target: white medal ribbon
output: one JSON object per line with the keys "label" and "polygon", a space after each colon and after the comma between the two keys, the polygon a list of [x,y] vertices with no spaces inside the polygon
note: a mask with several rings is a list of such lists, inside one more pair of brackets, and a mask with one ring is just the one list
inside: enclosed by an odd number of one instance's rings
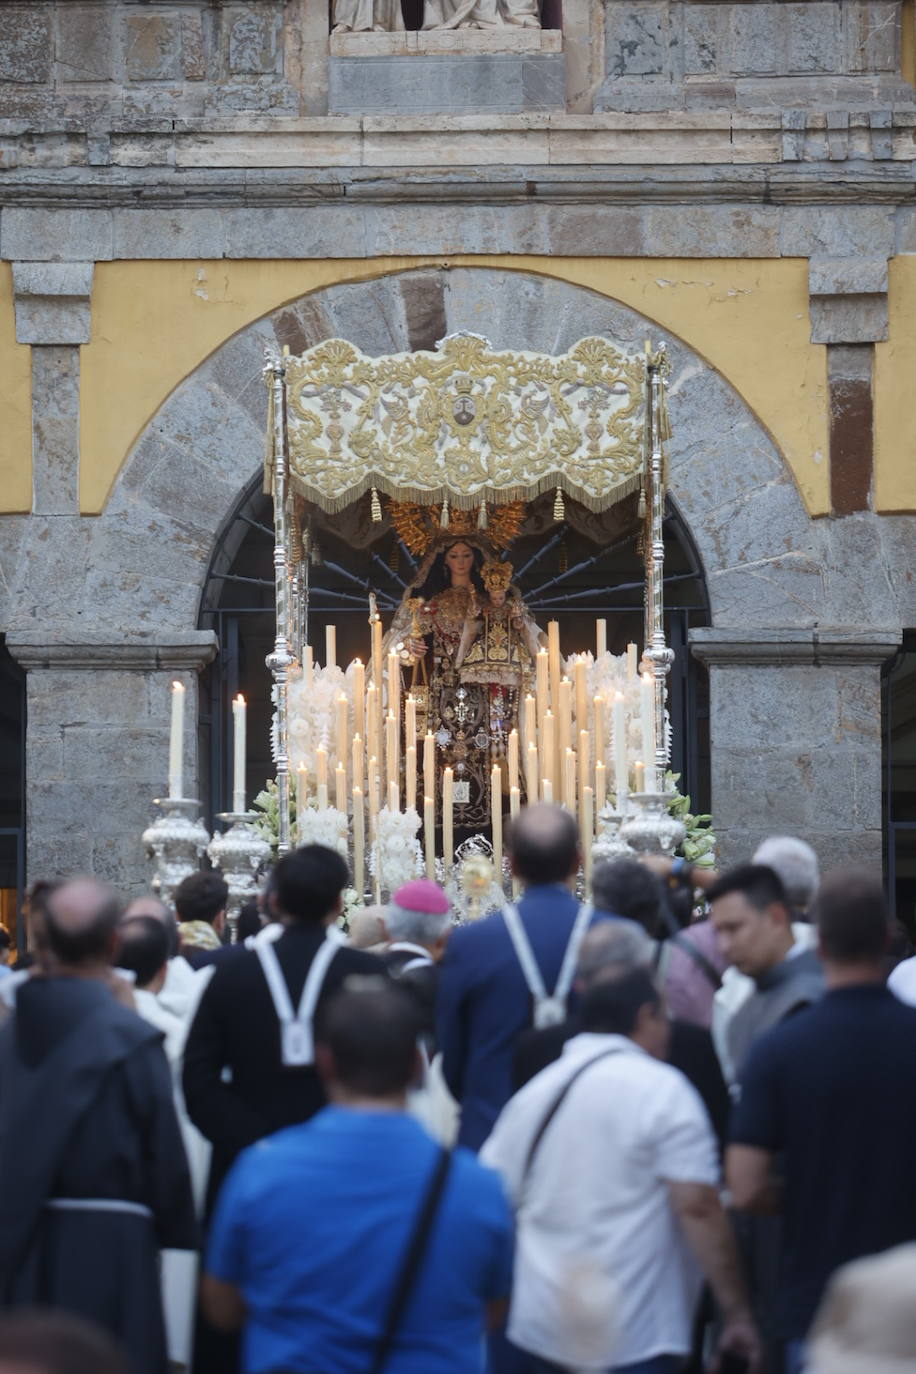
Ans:
{"label": "white medal ribbon", "polygon": [[566,1017],[568,996],[571,989],[580,947],[586,931],[594,913],[592,904],[584,904],[579,907],[570,935],[553,994],[548,994],[529,939],[516,906],[508,905],[503,910],[503,916],[528,988],[534,1001],[533,1020],[535,1028],[540,1029],[561,1023]]}
{"label": "white medal ribbon", "polygon": [[299,1067],[311,1065],[314,1061],[313,1017],[328,969],[341,943],[340,939],[329,930],[313,958],[306,977],[298,1008],[294,1010],[286,983],[273,943],[256,944],[255,950],[261,965],[281,1028],[281,1059],[284,1066]]}

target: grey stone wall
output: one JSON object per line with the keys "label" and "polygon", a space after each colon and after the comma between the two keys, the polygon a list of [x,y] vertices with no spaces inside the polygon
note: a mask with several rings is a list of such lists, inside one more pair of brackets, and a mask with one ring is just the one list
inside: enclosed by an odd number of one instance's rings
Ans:
{"label": "grey stone wall", "polygon": [[[413,63],[363,53],[364,59],[331,59],[325,0],[163,0],[152,6],[137,0],[9,0],[0,9],[0,118],[56,117],[63,145],[83,126],[115,117],[187,120],[252,112],[281,118],[328,112],[329,63],[338,63],[331,77],[331,111],[344,114],[372,109],[392,113],[432,109],[534,109],[563,106],[576,111],[720,108],[850,107],[910,99],[900,80],[901,0],[741,0],[728,4],[698,0],[563,0],[564,58],[524,58],[505,65],[529,86],[512,102],[494,106],[489,60],[478,51],[460,52],[432,68],[424,57]],[[97,156],[105,158],[105,133],[92,133]]]}
{"label": "grey stone wall", "polygon": [[763,837],[777,832],[802,836],[814,846],[823,868],[850,865],[882,870],[882,814],[880,665],[895,652],[900,636],[896,630],[855,631],[820,627],[809,631],[696,629],[691,636],[693,652],[710,666],[713,805],[721,858],[725,864],[746,860]]}
{"label": "grey stone wall", "polygon": [[197,795],[197,673],[217,650],[213,634],[195,631],[173,636],[139,635],[129,630],[113,642],[90,632],[54,639],[46,632],[9,634],[8,648],[27,673],[27,851],[31,879],[91,871],[130,894],[148,889],[151,873],[140,838],[153,816],[153,798],[166,795],[171,681],[180,679],[187,689],[185,720],[185,795]]}

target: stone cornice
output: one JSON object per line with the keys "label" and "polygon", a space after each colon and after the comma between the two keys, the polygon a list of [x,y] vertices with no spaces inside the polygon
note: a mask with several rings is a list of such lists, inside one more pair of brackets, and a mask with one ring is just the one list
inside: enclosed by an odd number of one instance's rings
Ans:
{"label": "stone cornice", "polygon": [[177,671],[200,670],[216,656],[218,648],[217,636],[211,631],[189,632],[126,636],[120,639],[102,635],[87,635],[70,638],[50,638],[37,632],[10,632],[6,638],[6,644],[13,658],[28,671],[39,669],[117,671]]}
{"label": "stone cornice", "polygon": [[630,203],[707,199],[730,202],[801,203],[819,202],[898,203],[913,198],[913,162],[916,157],[916,108],[840,112],[683,112],[648,114],[533,114],[517,116],[242,118],[200,120],[112,119],[88,127],[84,119],[0,120],[0,203],[25,205],[112,206],[241,204],[292,205],[337,198],[374,202],[514,202],[534,199]]}
{"label": "stone cornice", "polygon": [[829,627],[800,628],[788,627],[784,629],[756,629],[745,632],[738,629],[699,628],[690,632],[689,641],[692,654],[706,664],[718,667],[780,666],[801,664],[814,666],[835,663],[881,664],[894,654],[901,641],[901,632],[890,628],[877,628],[868,632]]}

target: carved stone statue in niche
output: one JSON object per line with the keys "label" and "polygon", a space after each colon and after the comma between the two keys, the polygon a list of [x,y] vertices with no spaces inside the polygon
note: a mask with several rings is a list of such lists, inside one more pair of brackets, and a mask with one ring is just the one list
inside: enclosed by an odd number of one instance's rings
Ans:
{"label": "carved stone statue in niche", "polygon": [[333,17],[333,33],[362,32],[401,32],[405,28],[401,8],[401,0],[334,0]]}
{"label": "carved stone statue in niche", "polygon": [[493,29],[507,27],[540,28],[539,0],[425,0],[423,29]]}

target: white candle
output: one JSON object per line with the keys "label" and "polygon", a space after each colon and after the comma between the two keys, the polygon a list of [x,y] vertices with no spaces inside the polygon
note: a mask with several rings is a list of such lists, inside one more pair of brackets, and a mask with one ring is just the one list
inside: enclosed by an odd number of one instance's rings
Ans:
{"label": "white candle", "polygon": [[305,681],[307,689],[311,690],[313,678],[314,662],[313,649],[311,645],[306,646],[305,665]]}
{"label": "white candle", "polygon": [[607,645],[606,641],[607,629],[607,623],[606,619],[596,619],[596,657],[600,657],[607,652]]}
{"label": "white candle", "polygon": [[562,778],[565,765],[566,751],[572,747],[573,733],[573,691],[572,684],[568,678],[563,678],[559,687],[559,705],[556,713],[557,743],[559,772],[558,777]]}
{"label": "white candle", "polygon": [[169,797],[178,799],[182,797],[183,783],[183,748],[185,688],[181,682],[173,680],[172,685],[169,760]]}
{"label": "white candle", "polygon": [[538,761],[538,752],[535,743],[530,743],[526,752],[526,800],[529,805],[535,804],[538,799],[538,778],[539,774]]}
{"label": "white candle", "polygon": [[598,693],[593,699],[594,729],[594,754],[596,761],[605,759],[605,715],[604,698]]}
{"label": "white candle", "polygon": [[635,683],[637,676],[637,648],[636,644],[631,642],[627,644],[627,679]]}
{"label": "white candle", "polygon": [[388,678],[388,708],[399,722],[400,716],[400,661],[397,652],[391,651],[388,656],[387,674]]}
{"label": "white candle", "polygon": [[[520,809],[520,791],[518,787],[510,788],[510,817],[513,825],[517,819]],[[516,899],[520,894],[520,884],[519,879],[512,877],[512,891],[513,899]]]}
{"label": "white candle", "polygon": [[364,760],[363,741],[361,735],[357,733],[354,737],[352,745],[352,779],[353,785],[362,788],[364,776]]}
{"label": "white candle", "polygon": [[550,689],[550,705],[555,714],[558,712],[559,700],[559,690],[561,678],[561,664],[559,630],[559,623],[551,620],[548,624],[548,650]]}
{"label": "white candle", "polygon": [[502,860],[503,854],[502,831],[502,775],[498,764],[494,764],[491,770],[491,815],[493,852],[497,883],[502,887]]}
{"label": "white candle", "polygon": [[323,811],[328,809],[328,788],[327,783],[319,783],[317,787],[317,802],[318,810]]}
{"label": "white candle", "polygon": [[405,785],[406,799],[405,804],[407,810],[416,809],[417,787],[417,752],[415,744],[411,744],[406,748],[405,759]]}
{"label": "white candle", "polygon": [[376,618],[372,622],[372,676],[375,686],[380,690],[383,667],[382,658],[382,626],[380,618]]}
{"label": "white candle", "polygon": [[647,673],[642,675],[640,687],[642,746],[645,767],[644,776],[645,791],[656,792],[655,737],[655,684],[651,675]]}
{"label": "white candle", "polygon": [[435,799],[435,740],[432,732],[428,731],[424,739],[424,753],[423,757],[424,777],[424,802],[427,797]]}
{"label": "white candle", "polygon": [[399,790],[396,782],[390,780],[388,791],[388,807],[391,812],[398,813],[400,809],[399,796]]}
{"label": "white candle", "polygon": [[338,765],[343,766],[346,777],[346,764],[348,753],[348,717],[349,713],[347,696],[342,692],[338,697],[336,703],[337,717],[336,744]]}
{"label": "white candle", "polygon": [[336,666],[336,627],[332,625],[326,626],[326,667],[332,667]]}
{"label": "white candle", "polygon": [[307,771],[304,763],[299,763],[297,770],[296,779],[297,783],[296,792],[297,837],[299,845],[304,844],[303,833],[304,817],[307,804]]}
{"label": "white candle", "polygon": [[579,655],[574,664],[575,703],[576,715],[576,731],[580,732],[589,729],[587,685],[587,660],[585,655]]}
{"label": "white candle", "polygon": [[246,809],[246,706],[244,696],[238,695],[233,702],[234,742],[233,799],[232,809],[236,813],[244,813]]}
{"label": "white candle", "polygon": [[603,762],[598,761],[595,766],[595,785],[594,794],[596,814],[604,807],[607,799],[606,767]]}
{"label": "white candle", "polygon": [[548,653],[547,649],[540,649],[536,657],[536,725],[538,730],[542,730],[544,718],[549,708],[549,668]]}
{"label": "white candle", "polygon": [[373,756],[369,758],[368,771],[368,797],[369,831],[370,844],[377,840],[377,821],[379,806],[379,772],[377,759]]}
{"label": "white candle", "polygon": [[565,755],[564,766],[564,803],[575,816],[577,810],[576,799],[576,787],[577,765],[576,754],[574,750],[568,748]]}
{"label": "white candle", "polygon": [[432,797],[427,795],[424,799],[424,830],[426,875],[430,880],[435,880],[435,848],[434,825],[434,801]]}
{"label": "white candle", "polygon": [[523,724],[524,728],[523,741],[526,749],[531,745],[536,743],[537,733],[537,710],[535,697],[529,693],[525,697],[523,709]]}
{"label": "white candle", "polygon": [[584,795],[585,788],[589,785],[589,767],[590,763],[589,746],[589,735],[585,729],[579,732],[578,763],[578,789],[579,803],[581,808],[581,800]]}
{"label": "white candle", "polygon": [[353,665],[353,691],[354,721],[353,725],[354,735],[365,737],[365,668],[360,659],[355,659]]}
{"label": "white candle", "polygon": [[416,744],[417,725],[416,700],[412,695],[408,694],[405,703],[405,747]]}
{"label": "white candle", "polygon": [[[393,788],[395,794],[398,794],[398,761],[397,738],[397,719],[393,713],[389,712],[386,723],[386,747],[388,792],[390,797]],[[393,809],[397,810],[400,807],[396,805]]]}
{"label": "white candle", "polygon": [[594,800],[592,790],[589,786],[583,790],[581,812],[581,829],[583,856],[583,868],[586,885],[590,881],[592,868],[592,847],[594,835]]}
{"label": "white candle", "polygon": [[380,743],[378,725],[379,718],[377,709],[378,693],[377,687],[373,684],[367,690],[366,698],[367,708],[367,745],[368,757],[378,757],[380,752]]}
{"label": "white candle", "polygon": [[446,767],[443,772],[442,805],[443,855],[446,873],[450,870],[454,862],[454,843],[453,820],[454,790],[454,775],[452,767]]}
{"label": "white candle", "polygon": [[323,745],[319,745],[316,751],[316,769],[317,783],[327,786],[328,780],[328,754],[327,750]]}
{"label": "white candle", "polygon": [[342,763],[338,763],[335,772],[335,803],[336,809],[346,815],[347,807],[346,770]]}
{"label": "white candle", "polygon": [[641,793],[645,790],[643,785],[644,777],[644,765],[642,760],[636,760],[633,767],[634,781],[634,787],[633,789],[635,793]]}
{"label": "white candle", "polygon": [[614,699],[613,718],[614,750],[614,775],[617,811],[621,811],[628,791],[628,772],[625,707],[623,695],[617,692]]}
{"label": "white candle", "polygon": [[353,803],[353,840],[354,884],[358,895],[361,900],[364,895],[365,889],[365,826],[363,806],[363,792],[361,786],[357,785],[353,789],[352,795]]}
{"label": "white candle", "polygon": [[542,761],[542,775],[550,780],[552,794],[556,775],[556,740],[553,713],[548,710],[545,716],[542,734],[542,746],[540,752],[540,757]]}
{"label": "white candle", "polygon": [[550,778],[544,777],[541,784],[542,798],[542,802],[549,804],[553,802],[553,788]]}
{"label": "white candle", "polygon": [[509,787],[518,789],[519,785],[519,738],[517,729],[513,729],[508,736],[507,757]]}

